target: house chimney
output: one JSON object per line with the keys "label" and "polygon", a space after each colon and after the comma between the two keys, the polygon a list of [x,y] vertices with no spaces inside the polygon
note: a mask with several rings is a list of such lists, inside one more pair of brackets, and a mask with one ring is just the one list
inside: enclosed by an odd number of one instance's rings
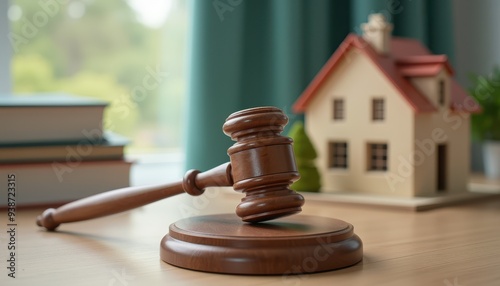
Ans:
{"label": "house chimney", "polygon": [[378,53],[382,55],[386,55],[390,53],[390,47],[391,33],[393,29],[393,25],[387,22],[383,14],[371,14],[369,16],[368,23],[362,23],[363,37]]}

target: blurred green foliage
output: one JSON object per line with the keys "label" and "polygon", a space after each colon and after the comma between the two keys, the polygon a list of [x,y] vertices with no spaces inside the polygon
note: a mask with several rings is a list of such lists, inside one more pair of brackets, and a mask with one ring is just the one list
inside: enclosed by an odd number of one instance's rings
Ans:
{"label": "blurred green foliage", "polygon": [[[84,0],[57,1],[53,0],[36,1],[28,0],[13,0],[10,5],[16,5],[22,10],[22,16],[11,23],[11,32],[9,39],[14,51],[12,66],[15,93],[66,92],[78,95],[102,99],[111,103],[105,115],[105,128],[132,138],[134,149],[148,151],[154,148],[179,148],[181,136],[181,120],[185,90],[184,67],[187,22],[185,0],[173,0],[174,4],[165,25],[160,28],[149,27],[140,22],[133,8],[124,0],[108,0],[104,1]],[[76,2],[85,10],[81,17],[71,17],[70,6]],[[151,71],[161,71],[165,75],[159,82],[152,79]],[[149,79],[149,86],[145,86],[145,77]]]}
{"label": "blurred green foliage", "polygon": [[497,66],[488,76],[476,75],[471,76],[471,80],[474,84],[470,89],[470,93],[482,107],[482,112],[478,114],[473,114],[471,117],[471,131],[473,139],[480,141],[489,140],[500,141],[500,70]]}
{"label": "blurred green foliage", "polygon": [[305,130],[303,123],[300,121],[296,121],[291,128],[288,134],[294,141],[294,153],[298,170],[300,174],[301,178],[290,186],[294,191],[310,192],[319,192],[321,187],[320,174],[316,166],[314,161],[317,157],[317,153]]}

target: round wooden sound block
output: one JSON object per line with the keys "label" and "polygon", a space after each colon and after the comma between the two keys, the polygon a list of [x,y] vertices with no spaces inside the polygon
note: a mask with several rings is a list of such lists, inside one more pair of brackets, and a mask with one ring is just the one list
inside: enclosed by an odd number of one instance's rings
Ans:
{"label": "round wooden sound block", "polygon": [[170,225],[169,233],[162,239],[160,253],[162,260],[170,264],[187,269],[218,273],[239,274],[299,274],[326,271],[350,266],[362,260],[362,243],[360,239],[353,231],[353,226],[343,221],[335,219],[322,217],[298,215],[256,224],[243,223],[240,218],[233,214],[223,214],[196,217],[184,219]]}

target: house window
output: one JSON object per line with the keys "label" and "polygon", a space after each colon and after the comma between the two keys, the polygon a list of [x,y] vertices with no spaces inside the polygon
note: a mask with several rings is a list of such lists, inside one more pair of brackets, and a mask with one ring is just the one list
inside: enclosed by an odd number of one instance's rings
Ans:
{"label": "house window", "polygon": [[330,168],[334,168],[347,169],[348,165],[347,161],[348,159],[348,147],[347,142],[340,142],[336,141],[338,142],[330,142],[329,145],[329,166]]}
{"label": "house window", "polygon": [[374,171],[386,171],[387,169],[388,151],[388,145],[386,144],[382,144],[376,143],[378,144],[368,144],[368,169]]}
{"label": "house window", "polygon": [[372,102],[372,119],[375,121],[379,121],[384,120],[384,99],[373,99]]}
{"label": "house window", "polygon": [[336,120],[343,120],[344,118],[344,100],[342,99],[334,99],[333,102],[333,119]]}
{"label": "house window", "polygon": [[440,80],[439,83],[439,95],[438,93],[439,98],[438,99],[440,106],[444,106],[445,102],[445,84],[444,80]]}

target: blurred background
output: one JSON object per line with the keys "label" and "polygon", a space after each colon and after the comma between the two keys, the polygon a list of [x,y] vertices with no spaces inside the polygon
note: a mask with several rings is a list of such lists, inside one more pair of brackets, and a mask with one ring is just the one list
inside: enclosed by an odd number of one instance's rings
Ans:
{"label": "blurred background", "polygon": [[[227,159],[225,153],[231,142],[221,131],[222,122],[231,112],[257,105],[274,105],[285,110],[292,120],[301,118],[291,113],[291,105],[349,32],[360,33],[360,23],[366,22],[369,13],[384,13],[395,25],[394,35],[418,38],[435,53],[448,54],[455,69],[456,77],[465,88],[470,86],[469,74],[489,74],[500,61],[500,17],[500,1],[432,0],[251,0],[40,0],[5,0],[0,2],[0,33],[7,36],[0,41],[0,92],[21,95],[25,93],[60,91],[107,100],[111,105],[106,114],[104,127],[133,139],[127,150],[128,156],[158,160],[173,160],[178,165],[206,169]],[[146,76],[156,80],[145,83]]]}
{"label": "blurred background", "polygon": [[[181,0],[155,1],[133,0],[79,1],[47,1],[11,0],[5,10],[10,29],[10,38],[2,44],[12,49],[11,62],[12,92],[16,94],[59,91],[101,99],[112,103],[106,112],[105,128],[134,139],[128,148],[127,153],[159,153],[180,152],[181,140],[181,117],[186,90],[185,76],[188,20],[186,2]],[[143,83],[146,75],[153,75],[153,80]]]}

